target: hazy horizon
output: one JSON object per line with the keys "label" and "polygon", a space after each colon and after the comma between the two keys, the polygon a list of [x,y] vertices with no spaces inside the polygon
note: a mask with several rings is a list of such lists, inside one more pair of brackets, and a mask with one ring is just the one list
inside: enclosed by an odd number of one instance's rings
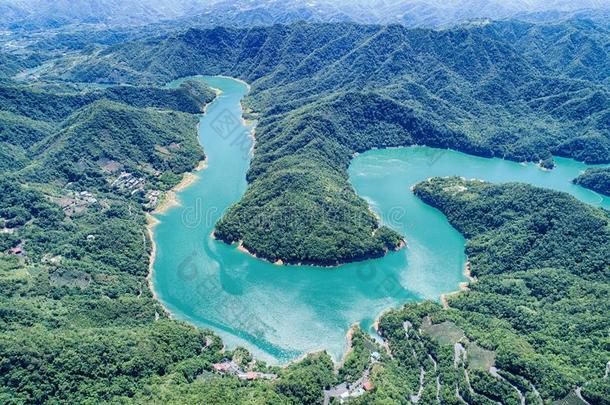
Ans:
{"label": "hazy horizon", "polygon": [[502,19],[530,13],[569,13],[581,10],[610,10],[610,0],[582,0],[578,1],[556,0],[516,0],[510,1],[488,0],[312,0],[304,2],[293,0],[241,0],[237,1],[215,0],[188,0],[184,1],[170,0],[81,0],[71,1],[35,0],[31,1],[17,0],[0,0],[0,25],[11,28],[40,28],[61,26],[77,23],[89,23],[115,25],[130,25],[145,24],[188,17],[199,17],[213,24],[243,25],[281,23],[300,20],[315,21],[351,21],[363,23],[400,23],[409,26],[439,26],[472,19],[485,18]]}

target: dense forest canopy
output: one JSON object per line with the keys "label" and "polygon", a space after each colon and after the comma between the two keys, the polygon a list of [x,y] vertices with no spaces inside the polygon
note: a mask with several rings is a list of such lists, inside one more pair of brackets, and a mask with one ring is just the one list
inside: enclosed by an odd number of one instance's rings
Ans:
{"label": "dense forest canopy", "polygon": [[[175,151],[175,163],[184,165],[175,171],[185,171],[184,160],[180,163],[181,155],[197,150],[201,158],[203,152],[191,132],[197,121],[191,114],[201,112],[204,105],[214,98],[215,94],[200,82],[189,81],[174,89],[164,89],[157,87],[116,86],[100,89],[58,84],[24,86],[18,83],[0,85],[0,102],[2,106],[0,113],[0,143],[3,147],[0,156],[0,171],[24,169],[22,173],[48,180],[71,176],[70,171],[88,172],[99,180],[100,160],[113,160],[134,170],[145,163],[151,163],[158,171],[172,168],[142,156],[128,156],[134,154],[136,149],[128,150],[130,146],[137,146],[138,142],[145,143],[150,150],[156,145],[166,146],[173,142],[187,142],[189,147]],[[64,173],[51,172],[52,167]],[[116,142],[124,142],[121,148]],[[25,169],[29,162],[32,167]],[[132,121],[128,126],[126,120]],[[164,157],[158,156],[157,161]],[[166,112],[158,109],[173,111]]]}
{"label": "dense forest canopy", "polygon": [[[610,76],[607,26],[585,20],[573,20],[565,23],[541,25],[516,21],[475,23],[444,30],[410,30],[398,25],[308,24],[278,25],[245,30],[224,28],[205,30],[192,29],[173,36],[115,46],[74,67],[56,66],[53,74],[61,78],[81,81],[159,83],[178,77],[202,73],[240,76],[254,85],[247,102],[258,118],[256,151],[248,177],[250,184],[247,194],[218,224],[216,235],[227,242],[242,241],[250,251],[270,260],[329,264],[373,257],[395,247],[401,238],[388,228],[381,228],[388,239],[371,233],[379,226],[368,212],[365,202],[354,194],[345,172],[352,154],[376,147],[403,146],[418,144],[454,149],[481,156],[540,162],[550,167],[552,155],[567,156],[590,163],[610,162]],[[290,226],[278,226],[278,219]]]}
{"label": "dense forest canopy", "polygon": [[[422,200],[442,211],[453,225],[467,237],[466,249],[476,281],[470,284],[468,291],[449,298],[450,311],[443,311],[437,306],[409,305],[382,318],[381,325],[384,335],[397,345],[404,345],[402,322],[409,319],[417,328],[428,315],[436,325],[448,320],[459,326],[465,334],[464,343],[469,340],[488,350],[495,352],[495,366],[505,372],[507,381],[517,381],[524,378],[536,387],[538,394],[544,402],[565,397],[576,386],[582,386],[583,395],[592,403],[608,403],[608,381],[602,377],[610,356],[607,331],[609,326],[607,296],[610,291],[610,218],[606,211],[590,207],[565,194],[521,184],[492,185],[478,181],[468,181],[458,178],[435,178],[416,185],[415,192]],[[442,378],[451,383],[457,383],[466,399],[468,387],[464,386],[463,375],[456,375],[453,365],[453,349],[450,357],[446,357],[448,348],[427,340],[424,351],[433,355],[439,362]],[[476,360],[477,355],[470,353],[469,362]],[[486,393],[474,387],[477,394]],[[501,383],[496,379],[491,380],[496,385]],[[469,363],[469,369],[478,367]],[[501,391],[492,388],[491,393]],[[526,390],[533,394],[531,387]]]}
{"label": "dense forest canopy", "polygon": [[610,168],[593,168],[587,170],[574,180],[575,183],[593,190],[606,195],[610,195]]}
{"label": "dense forest canopy", "polygon": [[[215,96],[211,89],[191,80],[174,89],[160,86],[173,79],[196,74],[225,74],[242,78],[254,86],[246,102],[257,124],[257,142],[245,196],[217,225],[216,236],[228,242],[238,241],[262,258],[329,265],[379,256],[401,245],[401,236],[380,224],[348,182],[346,171],[353,154],[374,148],[420,144],[521,161],[550,161],[555,154],[589,162],[610,162],[609,33],[607,24],[577,19],[554,24],[480,21],[444,30],[408,29],[401,25],[315,24],[302,23],[247,29],[193,29],[149,38],[157,29],[81,32],[52,36],[24,52],[0,54],[0,377],[0,403],[165,402],[319,404],[343,382],[370,380],[369,390],[352,403],[483,403],[546,403],[578,394],[591,403],[607,404],[609,400],[610,226],[607,212],[587,206],[566,195],[519,184],[495,185],[455,178],[429,180],[415,187],[416,196],[442,211],[468,241],[466,247],[475,280],[466,292],[444,298],[447,309],[428,301],[385,313],[379,324],[383,346],[357,328],[352,330],[351,347],[338,371],[326,353],[315,353],[285,368],[267,366],[242,349],[225,350],[218,336],[169,319],[147,285],[151,245],[145,226],[153,197],[171,188],[205,156],[195,134],[196,117]],[[580,184],[605,193],[606,169],[594,169],[575,180]],[[272,375],[268,381],[217,373],[217,364],[234,364],[239,370]],[[12,79],[34,69],[46,81],[23,82]],[[67,48],[71,53],[57,58],[56,51]]]}

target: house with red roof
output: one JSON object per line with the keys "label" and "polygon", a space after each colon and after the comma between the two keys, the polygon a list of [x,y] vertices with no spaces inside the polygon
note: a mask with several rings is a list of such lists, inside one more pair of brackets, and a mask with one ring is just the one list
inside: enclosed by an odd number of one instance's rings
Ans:
{"label": "house with red roof", "polygon": [[18,247],[14,247],[10,249],[9,248],[9,253],[15,255],[22,255],[24,252],[22,247],[20,246],[16,246]]}

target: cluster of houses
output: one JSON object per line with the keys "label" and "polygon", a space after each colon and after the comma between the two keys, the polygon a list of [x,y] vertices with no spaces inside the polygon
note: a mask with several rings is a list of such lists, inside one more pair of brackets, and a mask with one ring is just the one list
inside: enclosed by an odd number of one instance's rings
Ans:
{"label": "cluster of houses", "polygon": [[92,193],[88,191],[83,191],[79,192],[69,191],[66,197],[62,197],[58,201],[64,212],[68,216],[84,211],[88,205],[94,204],[98,202],[97,198]]}
{"label": "cluster of houses", "polygon": [[227,374],[234,375],[241,379],[250,381],[254,380],[261,379],[273,380],[277,378],[276,374],[258,372],[250,371],[243,371],[240,366],[231,360],[226,360],[214,364],[213,367],[215,371],[221,374]]}
{"label": "cluster of houses", "polygon": [[370,380],[370,370],[373,364],[378,363],[381,359],[380,352],[374,351],[370,353],[370,359],[371,367],[367,368],[359,379],[352,383],[344,382],[327,390],[324,390],[324,405],[329,405],[331,398],[337,398],[341,404],[352,398],[358,397],[374,389],[374,385]]}
{"label": "cluster of houses", "polygon": [[146,195],[148,202],[143,206],[148,209],[153,209],[158,205],[161,194],[162,193],[158,190],[150,190]]}
{"label": "cluster of houses", "polygon": [[[132,196],[138,192],[144,192],[146,180],[142,177],[138,177],[128,172],[121,172],[119,176],[111,183],[111,186],[118,189],[129,191]],[[159,203],[161,196],[161,191],[157,190],[149,190],[145,195],[147,202],[143,204],[145,209],[154,209]],[[155,176],[161,175],[156,171]]]}
{"label": "cluster of houses", "polygon": [[[370,355],[370,361],[371,365],[365,370],[359,379],[352,383],[344,382],[327,390],[324,390],[324,405],[328,405],[333,397],[338,399],[340,403],[343,403],[351,398],[355,398],[373,390],[374,386],[370,379],[370,371],[373,364],[378,363],[381,359],[380,352],[374,351]],[[276,374],[251,371],[244,371],[238,364],[231,360],[226,359],[221,362],[213,364],[214,372],[224,375],[233,375],[241,379],[250,381],[261,379],[274,380],[278,378]]]}
{"label": "cluster of houses", "polygon": [[111,186],[122,190],[126,190],[130,191],[132,195],[139,191],[143,191],[144,189],[145,179],[141,177],[137,177],[132,174],[128,172],[122,172],[111,184]]}
{"label": "cluster of houses", "polygon": [[337,398],[341,404],[349,399],[361,396],[366,392],[370,392],[374,389],[374,385],[369,379],[369,370],[366,370],[362,377],[355,382],[351,384],[344,382],[336,386],[324,391],[324,405],[328,405],[331,398]]}

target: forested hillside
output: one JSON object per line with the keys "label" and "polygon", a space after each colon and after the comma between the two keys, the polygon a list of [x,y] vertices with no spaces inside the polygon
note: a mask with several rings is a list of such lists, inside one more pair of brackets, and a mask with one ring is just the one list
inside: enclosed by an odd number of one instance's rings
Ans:
{"label": "forested hillside", "polygon": [[167,190],[177,183],[184,172],[192,170],[204,156],[196,136],[196,116],[215,95],[212,91],[199,83],[188,82],[178,89],[115,87],[102,90],[80,89],[78,85],[46,84],[31,86],[15,83],[0,86],[0,138],[2,150],[0,191],[0,403],[82,402],[86,399],[101,401],[133,395],[135,386],[144,378],[164,373],[178,362],[195,356],[208,347],[205,359],[216,359],[220,343],[208,333],[162,319],[155,324],[155,318],[165,318],[162,308],[152,297],[146,282],[151,245],[145,233],[145,208],[154,208],[149,192]]}
{"label": "forested hillside", "polygon": [[[102,55],[67,70],[54,70],[62,78],[81,81],[159,83],[181,76],[204,73],[238,76],[254,84],[248,103],[258,118],[256,151],[248,177],[251,184],[245,198],[233,208],[218,225],[217,236],[228,241],[242,240],[250,251],[273,260],[327,264],[375,256],[395,243],[383,245],[371,238],[372,225],[364,203],[352,191],[345,172],[352,154],[376,147],[399,146],[419,144],[460,150],[472,154],[523,161],[549,161],[552,155],[567,156],[590,163],[610,161],[610,96],[608,43],[610,35],[606,27],[588,21],[576,20],[560,24],[542,25],[518,22],[478,23],[441,31],[405,29],[401,26],[363,26],[351,24],[299,24],[242,30],[222,28],[187,31],[179,35],[109,48]],[[262,233],[260,224],[277,224],[280,217],[288,226],[271,225]]]}
{"label": "forested hillside", "polygon": [[[257,120],[256,145],[245,196],[217,223],[216,236],[228,242],[241,241],[246,248],[265,259],[329,265],[379,256],[402,245],[401,235],[381,225],[349,183],[346,171],[353,155],[373,148],[420,144],[521,161],[549,161],[554,154],[591,162],[610,162],[609,27],[580,19],[557,24],[538,25],[520,22],[480,22],[444,30],[407,29],[399,25],[298,24],[241,30],[224,28],[195,30],[118,45],[111,39],[92,48],[75,41],[70,58],[52,62],[44,72],[46,81],[27,83],[8,79],[44,60],[10,54],[0,72],[0,368],[0,403],[85,403],[118,402],[320,404],[337,383],[371,379],[368,391],[351,403],[544,403],[580,395],[592,404],[609,404],[610,317],[610,219],[607,212],[583,204],[568,195],[519,184],[494,185],[455,178],[431,179],[414,188],[423,201],[440,210],[465,237],[473,281],[466,292],[443,297],[445,308],[432,302],[409,305],[385,314],[378,323],[383,345],[356,328],[351,335],[351,349],[337,371],[326,353],[315,353],[285,368],[269,367],[242,349],[226,351],[218,336],[170,319],[147,286],[151,243],[146,231],[146,213],[205,156],[195,133],[196,115],[215,97],[211,89],[191,80],[174,89],[159,87],[175,78],[197,74],[224,74],[250,81],[249,118]],[[603,193],[607,172],[603,169],[589,171],[575,181]],[[219,373],[218,364],[234,367],[241,373]],[[268,377],[251,379],[249,373],[263,373]]]}
{"label": "forested hillside", "polygon": [[[58,173],[49,173],[52,168],[63,167],[65,177],[70,170],[100,172],[99,161],[113,160],[132,169],[148,160],[144,159],[136,164],[128,159],[130,145],[123,145],[123,151],[117,151],[117,145],[111,145],[113,141],[127,142],[130,138],[139,137],[134,143],[147,142],[151,154],[155,144],[162,147],[173,143],[187,142],[189,147],[173,151],[178,155],[189,153],[199,148],[199,157],[203,154],[191,133],[197,119],[184,113],[200,113],[204,105],[213,99],[214,93],[200,82],[188,81],[176,89],[164,89],[157,87],[142,87],[118,86],[101,89],[82,88],[78,85],[46,84],[37,84],[30,86],[14,83],[0,84],[0,143],[2,147],[0,155],[0,172],[22,169],[34,160],[38,168],[28,171],[41,179],[57,178]],[[66,152],[62,148],[72,149],[71,159],[55,159],[48,155]],[[132,126],[119,125],[112,128],[113,119],[123,121],[126,117],[132,120]],[[173,110],[173,113],[145,110],[145,108]],[[153,133],[144,134],[147,127],[150,132],[151,126],[158,125]],[[170,123],[170,127],[160,128],[159,121],[164,121],[162,125]],[[99,143],[96,151],[88,141]],[[88,150],[75,150],[79,143]],[[156,170],[167,170],[168,167],[157,165]],[[169,120],[158,119],[164,113]],[[84,167],[93,163],[96,168]],[[166,135],[158,137],[164,130]],[[77,170],[73,165],[81,165]],[[181,166],[180,173],[186,169]]]}
{"label": "forested hillside", "polygon": [[610,195],[610,168],[594,168],[587,170],[574,180],[574,184],[575,183],[588,188],[595,191],[606,195]]}
{"label": "forested hillside", "polygon": [[[419,388],[420,366],[425,372],[422,389],[426,403],[434,401],[437,392],[444,403],[456,403],[456,391],[470,403],[487,403],[491,400],[519,404],[518,389],[528,403],[545,403],[565,397],[579,385],[583,396],[591,403],[608,403],[610,383],[604,376],[610,353],[607,336],[610,286],[610,218],[606,212],[588,206],[565,194],[520,184],[495,185],[456,178],[435,178],[416,185],[415,195],[445,213],[449,220],[467,239],[466,249],[475,281],[470,283],[468,291],[448,297],[449,310],[443,310],[437,305],[409,305],[383,316],[380,323],[382,333],[388,340],[394,359],[376,375],[377,387],[373,401],[400,402],[400,395],[413,395]],[[486,371],[495,366],[496,378]]]}

